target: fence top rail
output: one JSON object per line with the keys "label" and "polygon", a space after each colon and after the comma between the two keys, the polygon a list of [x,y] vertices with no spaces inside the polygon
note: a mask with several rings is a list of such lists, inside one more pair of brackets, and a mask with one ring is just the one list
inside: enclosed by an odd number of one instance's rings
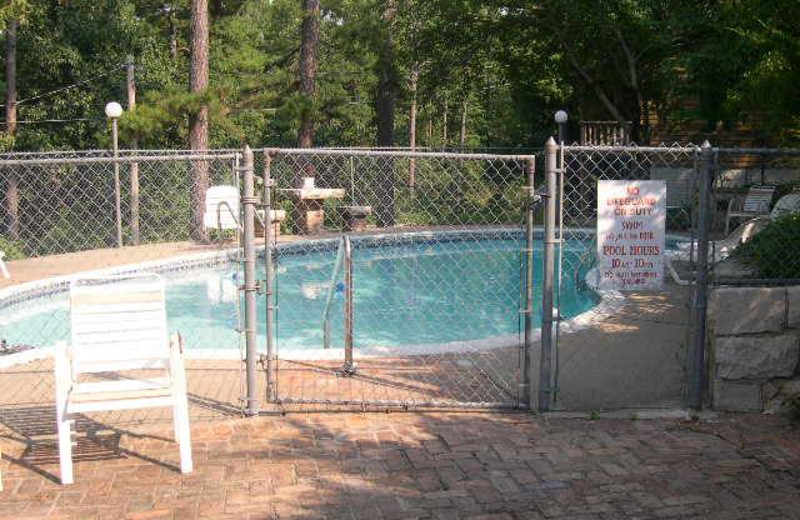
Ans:
{"label": "fence top rail", "polygon": [[234,152],[224,154],[196,154],[174,155],[126,155],[115,157],[108,156],[96,157],[78,157],[74,156],[68,157],[38,158],[10,159],[4,159],[0,158],[0,167],[11,166],[54,165],[91,164],[120,163],[125,164],[135,162],[144,162],[200,161],[221,160],[232,160],[242,155]]}
{"label": "fence top rail", "polygon": [[430,152],[388,151],[369,149],[362,149],[344,148],[340,149],[322,148],[260,148],[253,151],[268,154],[333,156],[380,156],[414,158],[430,158],[476,160],[526,161],[535,159],[535,155],[518,155],[475,153]]}
{"label": "fence top rail", "polygon": [[[112,149],[87,149],[85,150],[57,150],[35,151],[12,151],[0,153],[0,160],[9,160],[21,158],[32,158],[40,157],[44,158],[61,157],[113,157],[114,153]],[[242,149],[236,148],[221,148],[217,149],[200,150],[182,149],[118,149],[117,154],[121,156],[142,155],[152,156],[155,155],[195,155],[199,154],[210,155],[233,154],[242,152]]]}
{"label": "fence top rail", "polygon": [[667,152],[680,153],[694,153],[700,151],[700,147],[696,145],[676,146],[652,146],[622,145],[561,145],[565,152],[630,152],[653,153],[663,153]]}
{"label": "fence top rail", "polygon": [[[700,152],[701,146],[692,144],[688,145],[641,146],[635,145],[586,145],[569,144],[563,145],[564,151],[578,151],[585,152],[589,151],[600,152],[643,152],[648,153],[671,152],[680,152],[687,153]],[[730,147],[711,147],[712,151],[720,154],[739,155],[765,155],[788,156],[800,156],[800,149],[796,148],[752,148]]]}
{"label": "fence top rail", "polygon": [[787,156],[800,156],[800,149],[792,148],[714,148],[713,150],[721,154],[744,155],[764,155]]}

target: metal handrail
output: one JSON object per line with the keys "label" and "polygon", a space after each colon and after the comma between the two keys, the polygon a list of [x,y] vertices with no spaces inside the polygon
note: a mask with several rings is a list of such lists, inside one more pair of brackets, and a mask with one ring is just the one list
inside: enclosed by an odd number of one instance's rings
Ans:
{"label": "metal handrail", "polygon": [[324,348],[330,348],[330,313],[331,305],[336,288],[336,280],[340,272],[344,271],[345,306],[344,311],[344,365],[337,373],[342,376],[349,376],[355,374],[356,368],[353,358],[353,338],[354,318],[352,249],[349,234],[341,237],[331,277],[331,281],[325,306],[322,317],[323,338]]}
{"label": "metal handrail", "polygon": [[344,325],[345,329],[344,340],[344,364],[339,374],[343,376],[349,376],[355,374],[356,370],[356,366],[353,360],[354,301],[353,284],[353,274],[352,251],[350,239],[349,235],[344,235],[343,238],[345,289],[346,290]]}
{"label": "metal handrail", "polygon": [[345,235],[342,235],[339,241],[336,258],[331,276],[330,284],[325,306],[322,314],[323,344],[325,349],[330,348],[330,311],[336,288],[336,280],[343,267],[344,254],[345,250]]}
{"label": "metal handrail", "polygon": [[597,257],[596,250],[597,248],[596,239],[593,239],[591,247],[580,256],[577,267],[574,272],[574,280],[576,288],[581,288],[583,280],[581,274],[584,268],[588,268],[587,273],[596,265]]}

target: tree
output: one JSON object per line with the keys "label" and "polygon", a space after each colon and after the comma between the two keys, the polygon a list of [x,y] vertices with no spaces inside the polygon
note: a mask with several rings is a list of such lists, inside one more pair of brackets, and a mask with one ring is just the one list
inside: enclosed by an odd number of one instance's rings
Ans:
{"label": "tree", "polygon": [[792,0],[747,0],[739,2],[725,2],[687,18],[685,25],[690,25],[699,36],[689,51],[681,54],[676,62],[684,72],[682,80],[676,86],[677,94],[698,100],[697,108],[687,116],[704,118],[708,123],[707,129],[712,129],[721,121],[725,127],[741,120],[757,131],[765,144],[797,145],[800,141],[800,97],[797,93],[797,86],[800,82],[800,30],[796,21],[800,15],[800,4]]}
{"label": "tree", "polygon": [[[17,103],[16,70],[17,34],[18,20],[16,16],[12,16],[6,21],[5,56],[6,65],[5,72],[5,80],[6,84],[5,95],[5,110],[6,134],[12,143],[16,136],[17,126]],[[18,181],[14,173],[10,172],[7,176],[5,191],[4,211],[5,215],[3,230],[4,234],[11,240],[17,240],[19,236],[19,192]]]}
{"label": "tree", "polygon": [[[190,76],[190,89],[193,94],[203,95],[208,87],[209,75],[209,31],[208,8],[207,0],[192,0],[191,11],[191,53]],[[193,218],[192,223],[192,237],[196,240],[205,241],[207,236],[203,221],[203,216],[205,197],[209,182],[209,167],[207,161],[192,161],[193,188],[192,197]],[[208,150],[208,106],[204,102],[191,117],[190,124],[189,142],[191,150],[202,152]]]}
{"label": "tree", "polygon": [[395,58],[395,46],[393,28],[397,8],[394,0],[385,0],[381,18],[383,30],[381,36],[377,64],[378,83],[377,100],[377,143],[378,147],[394,147],[395,106],[398,86]]}
{"label": "tree", "polygon": [[319,38],[319,29],[320,5],[319,0],[304,0],[303,20],[301,30],[300,61],[300,91],[304,98],[304,105],[301,115],[300,129],[298,135],[298,146],[302,148],[310,148],[314,146],[315,104],[316,85],[315,81],[317,68],[316,57]]}

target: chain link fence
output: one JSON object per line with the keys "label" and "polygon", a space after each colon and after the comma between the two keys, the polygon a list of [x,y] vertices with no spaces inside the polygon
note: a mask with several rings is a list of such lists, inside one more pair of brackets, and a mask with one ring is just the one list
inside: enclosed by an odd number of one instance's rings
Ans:
{"label": "chain link fence", "polygon": [[[70,340],[69,279],[76,275],[123,273],[146,270],[160,273],[167,283],[169,328],[180,332],[197,359],[188,361],[188,382],[194,418],[215,418],[240,413],[244,390],[241,376],[239,280],[240,245],[235,230],[220,231],[202,223],[205,204],[202,192],[208,186],[227,185],[238,188],[239,152],[139,151],[119,151],[117,159],[108,151],[26,153],[0,156],[0,246],[12,278],[0,280],[0,423],[13,435],[28,438],[54,430],[54,384],[51,354],[54,343]],[[79,422],[79,429],[96,430],[102,425],[120,427],[145,421],[172,419],[169,411],[143,410],[94,414]]]}
{"label": "chain link fence", "polygon": [[[379,406],[520,406],[521,363],[520,306],[527,182],[533,157],[354,150],[266,150],[270,157],[271,198],[276,239],[273,252],[276,292],[274,371],[270,376],[274,400],[286,406],[296,404]],[[348,236],[347,247],[340,237]]]}
{"label": "chain link fence", "polygon": [[711,199],[711,240],[709,244],[711,264],[710,280],[713,285],[733,284],[738,285],[792,285],[800,281],[800,253],[797,248],[800,243],[800,155],[797,150],[721,149],[716,150]]}
{"label": "chain link fence", "polygon": [[[169,326],[184,333],[192,358],[189,381],[196,417],[214,417],[242,411],[245,393],[242,287],[256,292],[257,350],[265,370],[250,390],[260,399],[283,406],[340,407],[527,407],[568,410],[670,407],[694,401],[687,389],[702,389],[705,307],[696,291],[714,285],[797,285],[798,273],[800,155],[793,150],[740,150],[674,146],[653,148],[567,146],[547,149],[545,174],[533,178],[533,156],[341,149],[337,150],[256,149],[255,154],[256,198],[241,197],[241,152],[215,151],[200,155],[187,151],[91,151],[7,155],[0,157],[0,245],[13,277],[0,283],[0,374],[5,408],[31,411],[52,396],[51,366],[46,347],[69,336],[67,280],[75,274],[155,270],[167,279]],[[643,285],[604,287],[602,257],[608,233],[598,235],[602,181],[623,181],[635,189],[655,180],[663,189],[663,206],[654,210],[665,223],[663,264],[628,265]],[[241,235],[236,229],[222,230],[204,220],[206,187],[232,187],[240,225],[242,205],[254,204],[258,275],[252,287],[243,279]],[[554,211],[550,221],[537,204],[540,198]],[[136,421],[153,416],[130,414],[113,421]],[[25,363],[8,363],[11,354],[28,356]],[[705,267],[697,258],[707,248]]]}
{"label": "chain link fence", "polygon": [[[585,410],[680,406],[686,377],[686,350],[690,332],[689,288],[669,276],[672,252],[692,236],[696,210],[697,148],[676,146],[659,148],[566,146],[549,150],[557,167],[547,181],[556,183],[556,244],[552,259],[556,283],[553,310],[554,327],[551,359],[550,404],[554,409]],[[644,224],[661,221],[654,232]],[[659,263],[665,245],[666,266]]]}

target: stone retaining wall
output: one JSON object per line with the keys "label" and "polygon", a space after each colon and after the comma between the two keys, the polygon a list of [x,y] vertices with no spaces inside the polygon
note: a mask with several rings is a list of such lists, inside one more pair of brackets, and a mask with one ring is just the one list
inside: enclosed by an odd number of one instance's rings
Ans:
{"label": "stone retaining wall", "polygon": [[790,410],[792,401],[800,398],[800,287],[752,288],[724,287],[712,290],[710,302],[708,327],[710,343],[709,369],[712,401],[715,409],[730,411],[755,411],[771,413]]}

